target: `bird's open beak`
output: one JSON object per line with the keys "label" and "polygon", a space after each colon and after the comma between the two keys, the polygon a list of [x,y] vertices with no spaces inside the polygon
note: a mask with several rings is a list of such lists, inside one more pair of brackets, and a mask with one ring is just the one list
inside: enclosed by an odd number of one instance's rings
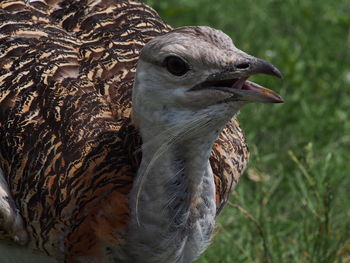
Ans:
{"label": "bird's open beak", "polygon": [[224,101],[244,101],[251,102],[274,103],[280,103],[284,102],[283,98],[275,92],[269,89],[263,87],[253,82],[246,80],[251,76],[257,74],[265,74],[275,76],[279,78],[283,77],[282,73],[277,68],[267,61],[244,54],[232,67],[222,72],[210,75],[207,80],[194,87],[193,90],[204,89],[215,89],[232,94],[231,98]]}

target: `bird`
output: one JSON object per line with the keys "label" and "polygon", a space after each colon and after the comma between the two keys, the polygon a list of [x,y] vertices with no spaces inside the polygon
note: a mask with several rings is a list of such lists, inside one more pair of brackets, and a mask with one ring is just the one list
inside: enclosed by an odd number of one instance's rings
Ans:
{"label": "bird", "polygon": [[[266,74],[281,78],[283,74],[269,62],[252,56],[238,49],[230,38],[220,30],[205,26],[188,26],[174,29],[164,22],[152,8],[137,0],[4,0],[0,5],[0,251],[7,251],[9,260],[16,258],[25,262],[58,262],[63,263],[94,262],[185,263],[195,261],[207,247],[212,239],[216,220],[247,165],[249,153],[244,133],[236,117],[240,109],[249,102],[280,103],[284,100],[279,94],[248,80],[251,75]],[[3,252],[0,262],[7,262]]]}

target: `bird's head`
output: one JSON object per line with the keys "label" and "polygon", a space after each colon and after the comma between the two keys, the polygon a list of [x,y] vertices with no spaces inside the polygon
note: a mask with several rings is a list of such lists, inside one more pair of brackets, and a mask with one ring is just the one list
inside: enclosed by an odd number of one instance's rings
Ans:
{"label": "bird's head", "polygon": [[[196,119],[196,114],[210,113],[215,118],[223,118],[226,123],[239,109],[243,105],[249,102],[278,103],[283,102],[282,97],[276,93],[247,80],[251,76],[255,74],[267,74],[282,78],[282,73],[270,63],[261,59],[251,56],[236,48],[231,39],[221,31],[202,26],[200,27],[184,27],[176,29],[164,35],[155,38],[148,42],[142,50],[138,64],[133,92],[133,112],[137,123],[142,119],[161,119],[165,111],[170,112],[173,117],[175,112],[179,112],[179,116],[185,117],[189,115]],[[168,120],[170,116],[164,116]]]}

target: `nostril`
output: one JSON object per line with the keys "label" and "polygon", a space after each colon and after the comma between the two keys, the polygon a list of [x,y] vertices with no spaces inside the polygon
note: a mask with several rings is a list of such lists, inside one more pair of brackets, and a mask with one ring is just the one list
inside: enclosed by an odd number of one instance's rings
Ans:
{"label": "nostril", "polygon": [[239,62],[236,64],[236,68],[239,69],[248,69],[250,66],[250,64],[246,62]]}

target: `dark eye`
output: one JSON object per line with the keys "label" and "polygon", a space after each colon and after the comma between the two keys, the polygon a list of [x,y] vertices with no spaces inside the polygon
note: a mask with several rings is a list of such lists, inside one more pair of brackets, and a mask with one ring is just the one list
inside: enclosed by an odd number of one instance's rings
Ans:
{"label": "dark eye", "polygon": [[166,58],[164,62],[167,69],[170,73],[177,76],[181,76],[185,74],[185,73],[189,71],[189,67],[187,63],[185,61],[178,57],[174,56],[170,56]]}

